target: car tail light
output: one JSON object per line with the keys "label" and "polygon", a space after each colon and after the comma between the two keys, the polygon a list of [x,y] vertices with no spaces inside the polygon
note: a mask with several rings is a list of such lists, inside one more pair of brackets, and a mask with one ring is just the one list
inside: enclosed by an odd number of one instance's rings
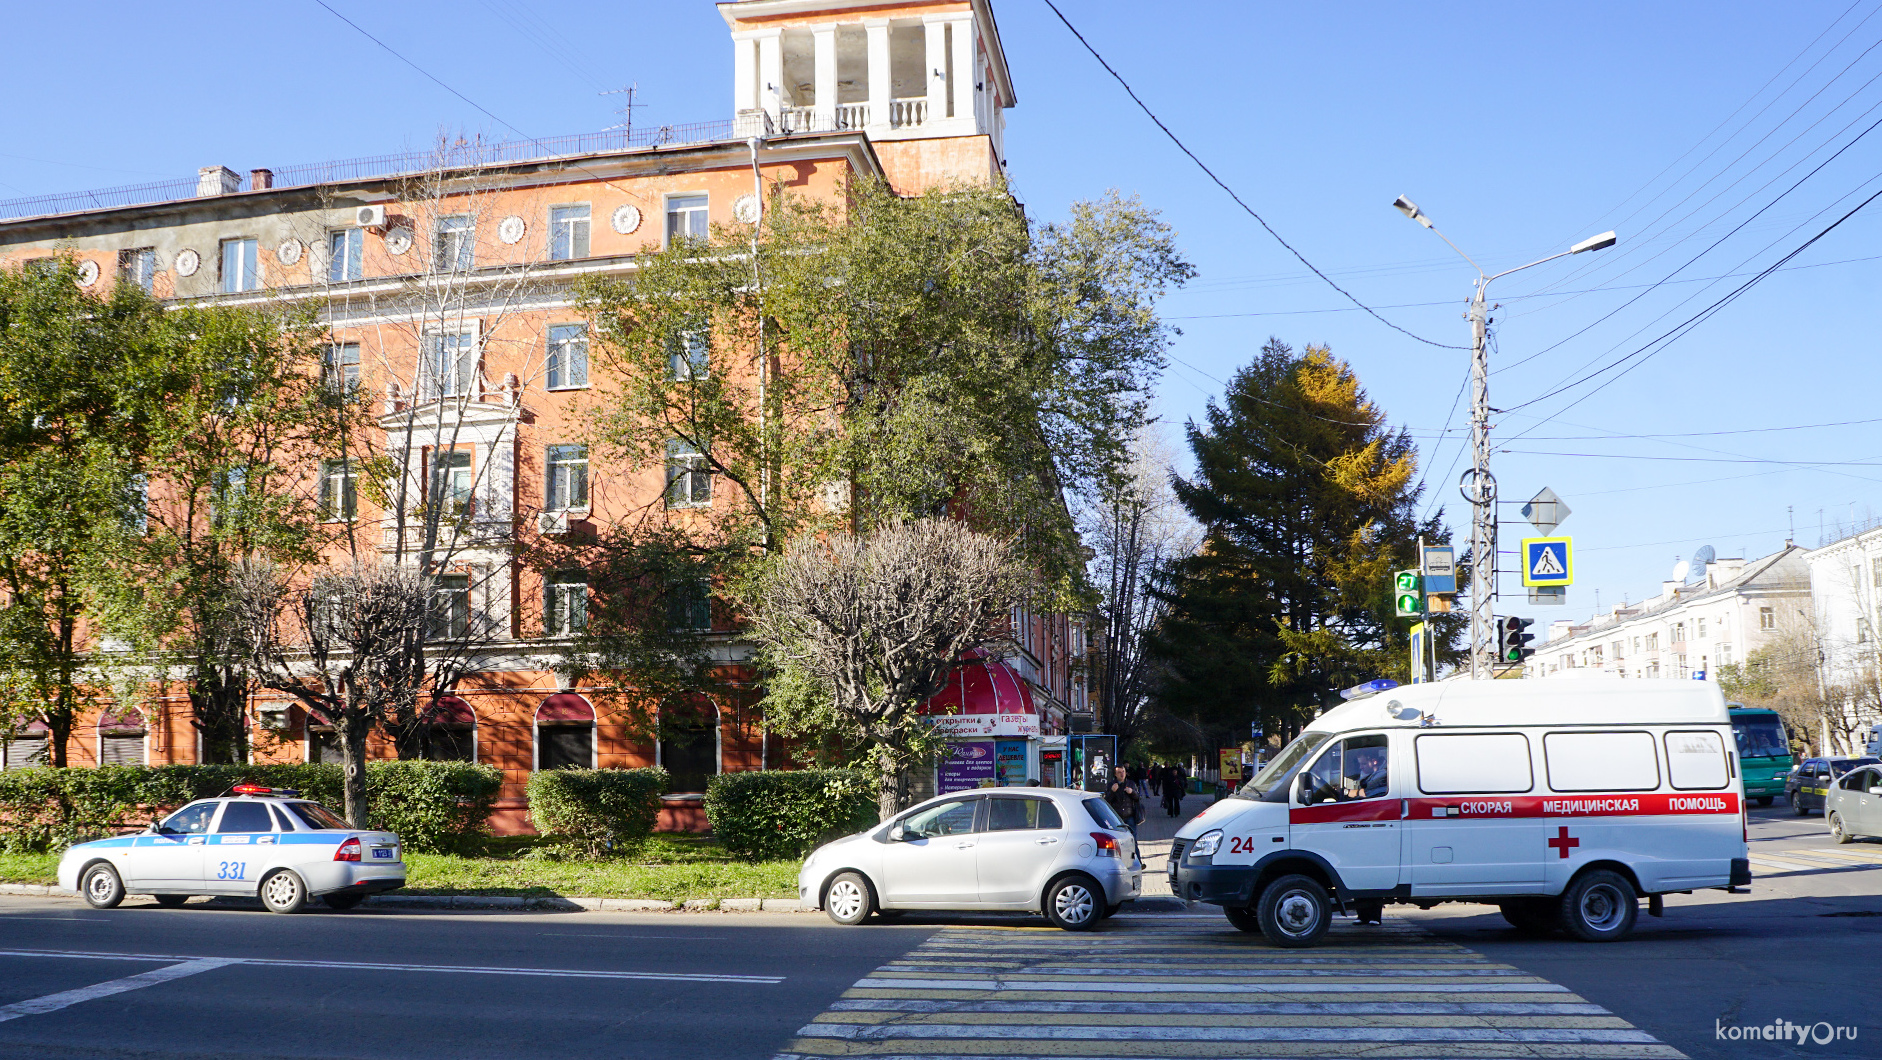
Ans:
{"label": "car tail light", "polygon": [[1113,857],[1119,857],[1119,845],[1117,840],[1113,835],[1103,832],[1090,833],[1096,845],[1096,852],[1098,856]]}
{"label": "car tail light", "polygon": [[339,862],[358,862],[362,860],[362,847],[360,841],[357,837],[347,838],[336,850],[332,860]]}

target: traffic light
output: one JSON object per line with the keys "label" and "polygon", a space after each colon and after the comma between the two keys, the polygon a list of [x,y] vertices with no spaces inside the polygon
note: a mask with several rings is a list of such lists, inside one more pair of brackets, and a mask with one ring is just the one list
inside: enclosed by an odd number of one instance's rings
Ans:
{"label": "traffic light", "polygon": [[1415,617],[1423,614],[1424,606],[1420,574],[1415,570],[1404,570],[1395,573],[1394,578],[1395,608],[1397,617]]}
{"label": "traffic light", "polygon": [[1534,635],[1524,632],[1535,620],[1512,616],[1496,619],[1499,660],[1508,663],[1519,663],[1534,654],[1534,649],[1525,646],[1534,639]]}

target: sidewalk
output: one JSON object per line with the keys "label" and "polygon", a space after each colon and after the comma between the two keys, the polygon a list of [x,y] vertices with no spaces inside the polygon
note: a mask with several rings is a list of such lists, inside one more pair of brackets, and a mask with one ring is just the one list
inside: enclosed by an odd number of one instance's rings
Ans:
{"label": "sidewalk", "polygon": [[1175,833],[1193,817],[1215,802],[1213,794],[1188,794],[1183,801],[1181,814],[1175,817],[1165,816],[1160,800],[1154,797],[1147,808],[1149,815],[1138,828],[1138,850],[1145,867],[1141,894],[1146,897],[1174,897],[1169,885],[1167,873],[1167,859]]}

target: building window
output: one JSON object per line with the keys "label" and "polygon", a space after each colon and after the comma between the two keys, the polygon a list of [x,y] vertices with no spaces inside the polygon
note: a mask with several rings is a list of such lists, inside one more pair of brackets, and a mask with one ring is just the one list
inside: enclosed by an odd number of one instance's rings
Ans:
{"label": "building window", "polygon": [[1696,621],[1696,637],[1699,639],[1707,639],[1707,623],[1705,618],[1698,618]]}
{"label": "building window", "polygon": [[547,447],[545,464],[546,468],[546,509],[553,511],[572,509],[586,509],[589,505],[588,480],[588,453],[585,445],[555,445]]}
{"label": "building window", "polygon": [[544,622],[546,636],[571,636],[585,631],[587,596],[587,577],[583,570],[552,572],[546,579]]}
{"label": "building window", "polygon": [[587,328],[586,324],[554,325],[549,330],[547,361],[547,387],[552,390],[588,387],[589,383],[589,365]]}
{"label": "building window", "polygon": [[1766,631],[1775,630],[1775,617],[1774,608],[1769,606],[1759,608],[1759,628]]}
{"label": "building window", "polygon": [[677,332],[669,343],[669,379],[676,381],[700,381],[709,378],[710,372],[709,354],[710,348],[710,338],[708,330],[702,327],[687,329]]}
{"label": "building window", "polygon": [[59,259],[55,257],[41,257],[22,262],[22,269],[25,275],[41,278],[49,278],[57,275],[59,270]]}
{"label": "building window", "polygon": [[709,631],[712,625],[710,580],[705,578],[686,578],[675,584],[670,591],[668,599],[669,621],[672,629],[690,631]]}
{"label": "building window", "polygon": [[433,580],[433,607],[430,625],[430,638],[434,640],[461,639],[468,636],[470,609],[469,575],[440,575]]}
{"label": "building window", "polygon": [[472,460],[470,452],[444,451],[434,453],[433,460],[434,473],[433,494],[446,515],[460,514],[468,510],[473,496]]}
{"label": "building window", "polygon": [[712,497],[712,476],[705,457],[695,445],[675,437],[666,443],[667,503],[669,507],[694,507],[711,505]]}
{"label": "building window", "polygon": [[592,706],[580,696],[572,693],[560,693],[549,697],[539,707],[536,714],[536,769],[543,770],[566,768],[588,769],[596,766],[595,745],[595,716]]}
{"label": "building window", "polygon": [[145,747],[146,725],[141,714],[133,710],[121,716],[106,712],[98,721],[99,765],[146,765]]}
{"label": "building window", "polygon": [[221,292],[226,293],[236,293],[256,290],[259,286],[258,251],[257,240],[249,238],[222,240],[220,264]]}
{"label": "building window", "polygon": [[148,293],[152,291],[157,267],[156,248],[145,247],[120,250],[117,257],[117,282],[134,284]]}
{"label": "building window", "polygon": [[1659,640],[1657,632],[1646,636],[1646,649],[1649,651],[1659,651]]}
{"label": "building window", "polygon": [[705,792],[711,776],[720,772],[719,737],[717,712],[711,705],[676,705],[662,708],[659,717],[659,763],[668,771],[670,790],[677,793]]}
{"label": "building window", "polygon": [[434,244],[434,271],[447,272],[468,270],[474,266],[474,246],[475,224],[471,215],[453,215],[438,219]]}
{"label": "building window", "polygon": [[1673,624],[1671,641],[1674,643],[1683,643],[1686,639],[1686,625],[1682,622]]}
{"label": "building window", "polygon": [[1721,665],[1730,665],[1733,661],[1732,645],[1729,643],[1722,643],[1719,649],[1719,660]]}
{"label": "building window", "polygon": [[125,508],[123,512],[123,523],[126,530],[140,536],[148,533],[149,515],[149,483],[148,474],[137,473],[131,476]]}
{"label": "building window", "polygon": [[311,714],[306,721],[306,737],[307,761],[312,764],[331,763],[340,763],[342,756],[336,730],[332,726],[318,723]]}
{"label": "building window", "polygon": [[324,385],[330,392],[344,396],[351,396],[358,390],[360,383],[360,351],[358,343],[341,343],[328,346],[323,356],[322,371]]}
{"label": "building window", "polygon": [[363,279],[363,255],[364,229],[354,227],[332,230],[329,236],[329,253],[328,278],[330,282],[345,282]]}
{"label": "building window", "polygon": [[321,506],[323,519],[335,521],[350,521],[357,516],[357,501],[355,471],[350,467],[350,460],[323,460],[321,470]]}
{"label": "building window", "polygon": [[1867,617],[1858,617],[1856,623],[1856,643],[1868,643],[1871,639],[1871,623]]}
{"label": "building window", "polygon": [[708,212],[708,195],[671,195],[667,200],[667,210],[666,237],[669,244],[681,240],[703,241],[709,238]]}
{"label": "building window", "polygon": [[551,260],[570,260],[589,256],[590,206],[584,203],[553,206],[550,210],[549,256]]}
{"label": "building window", "polygon": [[235,467],[213,474],[211,480],[210,509],[210,522],[212,527],[220,528],[226,526],[230,517],[238,517],[244,503],[246,482],[246,468]]}
{"label": "building window", "polygon": [[426,336],[426,353],[421,388],[427,399],[470,395],[475,381],[477,365],[477,337],[472,331],[454,334],[431,334]]}
{"label": "building window", "polygon": [[1611,646],[1613,657],[1618,663],[1624,656],[1625,641],[1614,641]]}

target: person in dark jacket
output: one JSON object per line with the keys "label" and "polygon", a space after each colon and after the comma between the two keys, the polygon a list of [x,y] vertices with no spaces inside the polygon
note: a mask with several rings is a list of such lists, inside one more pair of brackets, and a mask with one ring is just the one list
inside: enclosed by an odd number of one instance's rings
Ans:
{"label": "person in dark jacket", "polygon": [[1107,787],[1104,798],[1118,816],[1135,835],[1141,809],[1137,786],[1129,779],[1127,769],[1121,765],[1114,769],[1114,777]]}

